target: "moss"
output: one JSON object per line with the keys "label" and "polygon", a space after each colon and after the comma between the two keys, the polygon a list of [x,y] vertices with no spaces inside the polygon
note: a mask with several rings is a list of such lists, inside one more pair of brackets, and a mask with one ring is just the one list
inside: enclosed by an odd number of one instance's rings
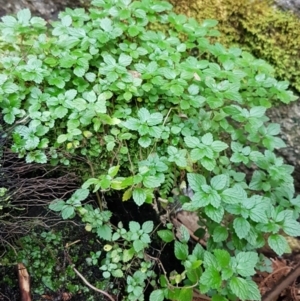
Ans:
{"label": "moss", "polygon": [[296,90],[300,92],[300,64],[299,60],[300,56],[300,19],[291,13],[281,11],[275,8],[273,1],[265,0],[169,0],[174,5],[176,13],[181,13],[194,18],[201,22],[205,19],[217,19],[219,22],[217,29],[223,34],[216,39],[221,43],[228,46],[235,44],[244,49],[251,52],[258,57],[264,59],[273,65],[278,77],[289,80],[291,84]]}

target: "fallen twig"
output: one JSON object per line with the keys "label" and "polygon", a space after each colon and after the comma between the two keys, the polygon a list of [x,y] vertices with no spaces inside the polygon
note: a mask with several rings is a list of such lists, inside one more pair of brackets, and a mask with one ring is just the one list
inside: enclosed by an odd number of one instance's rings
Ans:
{"label": "fallen twig", "polygon": [[68,254],[67,251],[65,251],[67,259],[68,260],[70,265],[73,270],[83,281],[86,285],[95,291],[100,293],[104,295],[112,301],[116,301],[111,295],[104,291],[95,287],[87,281],[85,277],[75,268],[74,264],[72,264],[71,259],[70,259]]}
{"label": "fallen twig", "polygon": [[269,301],[276,300],[276,297],[278,297],[282,291],[288,287],[295,279],[300,276],[300,264],[298,264],[282,281],[281,279],[279,284],[272,290],[264,294],[262,298],[262,301]]}
{"label": "fallen twig", "polygon": [[18,276],[20,292],[21,297],[21,301],[31,301],[30,288],[30,278],[26,268],[23,263],[19,263],[17,264],[18,270]]}

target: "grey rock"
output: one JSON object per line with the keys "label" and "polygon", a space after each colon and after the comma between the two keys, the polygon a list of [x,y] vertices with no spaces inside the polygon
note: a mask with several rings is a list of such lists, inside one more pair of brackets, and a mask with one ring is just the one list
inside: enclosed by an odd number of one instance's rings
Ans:
{"label": "grey rock", "polygon": [[283,10],[287,10],[292,11],[296,14],[300,16],[300,0],[278,0],[274,2],[276,2],[277,6]]}
{"label": "grey rock", "polygon": [[25,8],[29,8],[33,15],[43,17],[46,21],[57,19],[58,13],[63,10],[67,7],[74,8],[79,7],[83,7],[87,6],[90,2],[90,0],[0,0],[0,17],[6,15],[10,14],[14,14],[20,10]]}

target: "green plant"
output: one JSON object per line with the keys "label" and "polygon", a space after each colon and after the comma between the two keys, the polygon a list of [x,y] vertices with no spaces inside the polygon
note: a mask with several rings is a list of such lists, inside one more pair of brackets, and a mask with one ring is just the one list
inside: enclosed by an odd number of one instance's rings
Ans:
{"label": "green plant", "polygon": [[[194,1],[186,0],[169,0],[174,6],[174,10],[179,14],[184,14],[194,18],[200,22],[204,19],[217,19],[219,22],[217,28],[222,34],[215,34],[213,39],[227,46],[235,45],[254,54],[255,56],[267,60],[275,69],[276,75],[283,79],[289,80],[292,85],[298,92],[300,88],[299,71],[297,60],[299,39],[299,17],[291,12],[279,10],[276,6],[276,1],[270,0],[256,0],[252,1],[248,0],[213,0],[215,1],[199,0]],[[195,55],[199,55],[198,51]]]}
{"label": "green plant", "polygon": [[[59,256],[60,252],[63,252],[62,237],[62,232],[44,232],[40,233],[34,232],[29,235],[23,237],[18,240],[15,252],[11,249],[5,257],[4,264],[14,264],[17,262],[23,262],[27,269],[29,274],[32,275],[32,292],[36,294],[43,294],[47,290],[56,292],[60,289],[64,289],[71,293],[74,293],[81,289],[85,288],[73,283],[69,280],[74,280],[75,274],[71,268],[72,267],[63,267],[63,261]],[[8,278],[4,280],[8,282],[11,280],[7,277]]]}
{"label": "green plant", "polygon": [[[170,3],[147,0],[138,1],[122,0],[94,0],[88,13],[82,9],[68,10],[60,14],[60,19],[47,28],[43,19],[32,17],[27,9],[19,12],[17,18],[6,16],[1,24],[1,74],[2,85],[0,106],[3,110],[5,122],[14,126],[12,149],[29,162],[75,165],[80,161],[87,163],[82,168],[83,186],[67,200],[54,200],[49,208],[62,213],[64,220],[78,214],[86,225],[86,230],[91,231],[112,246],[101,266],[104,277],[118,277],[128,270],[125,287],[128,300],[142,300],[145,284],[153,275],[143,259],[151,240],[149,235],[153,228],[150,221],[140,225],[135,222],[129,223],[129,232],[121,226],[117,228],[110,223],[112,212],[103,209],[99,192],[106,194],[115,190],[123,191],[123,202],[132,198],[137,205],[152,202],[155,194],[168,196],[173,184],[178,187],[182,179],[186,178],[192,194],[184,197],[183,209],[195,212],[205,226],[207,242],[205,251],[198,243],[191,253],[187,245],[188,235],[183,235],[182,241],[175,241],[175,255],[183,264],[184,272],[161,276],[159,282],[151,281],[155,289],[150,300],[174,299],[179,300],[191,300],[193,287],[210,295],[213,301],[231,299],[237,297],[243,300],[260,300],[259,291],[251,277],[264,263],[264,259],[258,256],[258,250],[267,243],[279,255],[288,251],[289,247],[284,235],[296,236],[299,232],[299,201],[294,196],[292,168],[275,155],[275,150],[285,145],[278,136],[280,126],[270,122],[265,112],[277,100],[287,103],[295,99],[286,82],[276,80],[271,66],[238,48],[227,49],[218,43],[210,43],[209,37],[216,35],[216,20],[205,20],[200,24],[193,19],[172,13]],[[98,196],[98,208],[82,203],[88,196],[90,186]],[[157,234],[167,243],[175,238],[170,230]],[[152,29],[161,24],[168,30],[163,31]],[[199,57],[190,56],[193,49],[197,49]],[[138,270],[135,263],[140,263],[143,270]]]}

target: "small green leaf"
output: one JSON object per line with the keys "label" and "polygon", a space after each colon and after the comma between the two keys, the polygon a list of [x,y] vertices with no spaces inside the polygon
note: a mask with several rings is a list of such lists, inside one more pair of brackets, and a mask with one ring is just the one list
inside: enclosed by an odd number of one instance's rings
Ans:
{"label": "small green leaf", "polygon": [[215,251],[214,249],[214,254],[217,260],[219,266],[223,268],[227,268],[230,267],[230,261],[231,257],[229,253],[225,250],[216,249]]}
{"label": "small green leaf", "polygon": [[200,278],[200,283],[211,288],[211,289],[215,289],[219,290],[221,286],[222,280],[221,276],[218,270],[213,266],[208,266],[202,274]]}
{"label": "small green leaf", "polygon": [[226,189],[221,193],[222,201],[229,204],[233,204],[242,203],[247,197],[247,195],[245,191],[240,185],[237,184],[231,188]]}
{"label": "small green leaf", "polygon": [[132,57],[127,55],[123,53],[122,52],[118,60],[118,61],[120,65],[125,67],[131,64],[132,60]]}
{"label": "small green leaf", "polygon": [[138,141],[139,145],[144,148],[150,147],[148,146],[150,145],[152,140],[151,139],[151,138],[147,136],[143,136],[139,138]]}
{"label": "small green leaf", "polygon": [[72,198],[76,199],[77,201],[81,201],[85,200],[88,196],[89,194],[89,190],[87,189],[78,189],[74,192],[76,193],[73,193]]}
{"label": "small green leaf", "polygon": [[180,289],[180,291],[179,296],[177,300],[180,301],[191,301],[193,298],[193,289],[191,288],[186,288],[184,287]]}
{"label": "small green leaf", "polygon": [[175,246],[174,244],[175,250],[175,255],[177,259],[182,260],[186,260],[186,259],[188,255],[188,248],[187,244],[184,244],[178,241],[175,241]]}
{"label": "small green leaf", "polygon": [[217,223],[220,223],[222,221],[224,214],[224,208],[221,206],[218,208],[213,207],[212,205],[209,205],[205,207],[205,212],[207,215],[209,217],[214,221]]}
{"label": "small green leaf", "polygon": [[222,226],[218,226],[214,229],[213,234],[213,238],[214,242],[220,242],[225,241],[228,237],[228,232],[226,228]]}
{"label": "small green leaf", "polygon": [[17,17],[19,22],[27,25],[29,21],[31,18],[31,13],[29,9],[28,8],[20,10],[17,14]]}
{"label": "small green leaf", "polygon": [[62,134],[58,136],[57,141],[57,142],[61,144],[62,143],[66,141],[68,137],[66,136],[68,135]]}
{"label": "small green leaf", "polygon": [[117,166],[113,166],[109,168],[108,173],[109,176],[112,177],[112,178],[116,176],[119,170],[120,166],[118,164]]}
{"label": "small green leaf", "polygon": [[75,213],[74,207],[71,205],[67,205],[63,206],[63,207],[61,211],[62,213],[62,218],[65,219],[67,219],[73,217],[73,216]]}
{"label": "small green leaf", "polygon": [[258,254],[254,252],[240,252],[236,257],[236,266],[234,267],[237,273],[244,277],[251,276],[255,274],[255,270],[254,269],[258,261]]}
{"label": "small green leaf", "polygon": [[129,27],[128,32],[131,37],[133,37],[137,36],[140,32],[140,28],[137,26],[132,25],[132,26]]}
{"label": "small green leaf", "polygon": [[257,286],[253,281],[244,279],[239,277],[234,277],[230,280],[229,285],[233,293],[239,298],[243,301],[248,300],[261,300],[261,297]]}
{"label": "small green leaf", "polygon": [[273,234],[268,237],[268,243],[272,250],[280,256],[285,253],[288,253],[289,249],[289,246],[286,240],[282,235],[278,234]]}
{"label": "small green leaf", "polygon": [[135,203],[139,206],[141,206],[146,200],[147,195],[145,190],[141,188],[135,188],[133,191],[133,199]]}
{"label": "small green leaf", "polygon": [[220,152],[228,148],[228,145],[225,143],[221,141],[213,141],[211,145],[212,150],[216,152]]}
{"label": "small green leaf", "polygon": [[225,187],[228,182],[228,176],[226,175],[218,175],[212,178],[210,183],[213,189],[217,190],[221,190],[225,188]]}
{"label": "small green leaf", "polygon": [[174,240],[174,235],[172,231],[168,230],[159,230],[157,233],[160,238],[165,242],[170,242]]}
{"label": "small green leaf", "polygon": [[248,221],[242,217],[238,217],[234,219],[233,226],[235,231],[237,235],[240,239],[245,238],[248,234],[250,230],[250,225]]}
{"label": "small green leaf", "polygon": [[65,204],[65,201],[64,201],[60,199],[56,199],[50,203],[49,208],[50,209],[57,212],[61,211]]}
{"label": "small green leaf", "polygon": [[109,241],[111,241],[112,234],[112,230],[110,226],[105,224],[103,225],[99,225],[97,228],[97,234],[99,237],[99,238]]}
{"label": "small green leaf", "polygon": [[300,223],[297,221],[291,218],[286,218],[284,221],[282,228],[284,232],[288,235],[293,236],[295,237],[300,235]]}
{"label": "small green leaf", "polygon": [[134,221],[130,221],[129,226],[130,231],[132,232],[136,232],[140,230],[141,228],[139,223]]}
{"label": "small green leaf", "polygon": [[135,240],[133,243],[134,250],[137,252],[138,252],[142,251],[145,247],[144,243],[143,242],[139,240]]}
{"label": "small green leaf", "polygon": [[131,260],[133,257],[135,253],[135,252],[134,248],[129,248],[131,249],[127,249],[123,250],[123,257],[122,259],[124,263],[125,263]]}
{"label": "small green leaf", "polygon": [[187,176],[189,185],[195,192],[202,191],[202,185],[206,184],[206,180],[203,175],[192,173],[188,173]]}
{"label": "small green leaf", "polygon": [[203,166],[203,167],[209,171],[212,171],[216,166],[216,161],[213,159],[207,157],[203,157],[205,158],[202,158],[200,162]]}
{"label": "small green leaf", "polygon": [[142,229],[144,233],[148,233],[148,234],[152,232],[154,226],[153,221],[147,221],[143,223],[142,228]]}
{"label": "small green leaf", "polygon": [[201,25],[201,27],[215,27],[219,22],[217,20],[211,19],[206,19],[206,21],[205,19]]}
{"label": "small green leaf", "polygon": [[150,295],[150,299],[148,300],[153,301],[163,301],[164,299],[164,291],[162,289],[159,289],[152,291]]}

